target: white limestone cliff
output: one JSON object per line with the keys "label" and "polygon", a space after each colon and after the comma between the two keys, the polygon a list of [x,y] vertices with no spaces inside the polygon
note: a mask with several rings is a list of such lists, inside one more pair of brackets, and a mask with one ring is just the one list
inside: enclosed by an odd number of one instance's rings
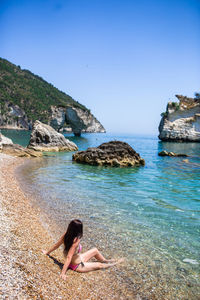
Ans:
{"label": "white limestone cliff", "polygon": [[185,97],[180,95],[176,95],[179,101],[180,102],[169,102],[167,106],[166,112],[164,113],[160,122],[159,129],[159,139],[166,141],[183,141],[196,142],[200,142],[200,103],[199,99]]}
{"label": "white limestone cliff", "polygon": [[53,106],[51,107],[52,115],[50,122],[50,125],[54,128],[58,130],[62,129],[66,127],[67,127],[67,131],[71,130],[75,135],[81,135],[81,132],[86,132],[90,133],[95,132],[105,132],[105,130],[101,123],[91,114],[89,110],[85,110],[78,108],[67,106],[69,107],[57,107]]}

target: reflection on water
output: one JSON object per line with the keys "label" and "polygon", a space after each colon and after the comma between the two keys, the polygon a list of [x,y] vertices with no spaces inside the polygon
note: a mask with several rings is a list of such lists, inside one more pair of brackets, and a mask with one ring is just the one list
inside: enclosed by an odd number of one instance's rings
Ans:
{"label": "reflection on water", "polygon": [[[131,284],[135,286],[136,282],[147,292],[147,287],[153,284],[157,294],[166,292],[166,299],[195,299],[199,289],[199,272],[200,200],[200,148],[198,143],[162,143],[151,137],[115,136],[91,134],[82,138],[70,137],[77,143],[80,150],[93,146],[97,146],[103,142],[115,139],[128,142],[146,160],[146,166],[138,168],[115,168],[90,166],[73,163],[71,159],[73,153],[58,153],[53,157],[46,157],[32,161],[23,171],[26,176],[26,187],[34,187],[34,191],[41,195],[40,204],[59,225],[64,230],[68,221],[76,217],[81,218],[84,222],[87,235],[87,243],[91,246],[96,244],[110,254],[121,255],[128,257],[128,262],[124,275],[127,279],[127,273]],[[181,157],[159,157],[158,152],[163,150],[189,154],[187,163]],[[118,275],[123,277],[123,273]]]}

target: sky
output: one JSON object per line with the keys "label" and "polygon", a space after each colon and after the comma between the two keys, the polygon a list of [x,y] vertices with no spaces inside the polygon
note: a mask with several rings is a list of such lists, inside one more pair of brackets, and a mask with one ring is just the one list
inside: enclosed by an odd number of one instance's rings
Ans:
{"label": "sky", "polygon": [[24,69],[28,69],[41,77],[89,108],[91,111],[104,126],[108,132],[118,133],[149,134],[157,135],[160,115],[165,110],[168,101],[175,101],[175,93],[193,97],[195,92],[200,92],[200,0],[73,0],[14,0],[0,0],[0,57],[4,58]]}

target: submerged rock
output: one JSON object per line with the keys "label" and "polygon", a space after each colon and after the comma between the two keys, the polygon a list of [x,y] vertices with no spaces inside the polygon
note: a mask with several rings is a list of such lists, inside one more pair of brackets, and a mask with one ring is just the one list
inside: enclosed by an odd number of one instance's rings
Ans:
{"label": "submerged rock", "polygon": [[140,156],[131,146],[124,142],[118,141],[112,141],[110,142],[101,144],[101,145],[96,148],[89,148],[85,151],[80,151],[74,154],[73,156],[73,160],[79,163],[86,163],[92,165],[109,166],[116,167],[120,167],[120,166],[124,167],[145,165],[145,161]]}
{"label": "submerged rock", "polygon": [[28,147],[29,149],[33,149],[37,151],[71,151],[78,150],[78,148],[75,143],[72,142],[67,139],[60,133],[56,132],[57,131],[50,126],[45,124],[44,124],[39,121],[35,121],[31,135],[30,141]]}
{"label": "submerged rock", "polygon": [[168,152],[164,150],[158,153],[159,156],[163,156],[178,157],[190,157],[186,154],[179,154],[172,152]]}

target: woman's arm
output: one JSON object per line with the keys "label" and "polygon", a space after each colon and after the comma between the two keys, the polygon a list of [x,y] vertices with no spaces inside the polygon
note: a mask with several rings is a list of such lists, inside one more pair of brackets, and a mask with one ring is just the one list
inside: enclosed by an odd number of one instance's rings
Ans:
{"label": "woman's arm", "polygon": [[65,280],[66,280],[66,276],[65,274],[72,259],[72,255],[73,256],[77,246],[78,246],[78,245],[80,241],[78,238],[77,241],[74,242],[68,252],[63,268],[61,272],[61,273],[60,277]]}
{"label": "woman's arm", "polygon": [[63,234],[60,238],[48,251],[42,250],[42,252],[46,255],[48,255],[55,250],[62,244],[64,243],[64,238],[65,234]]}

